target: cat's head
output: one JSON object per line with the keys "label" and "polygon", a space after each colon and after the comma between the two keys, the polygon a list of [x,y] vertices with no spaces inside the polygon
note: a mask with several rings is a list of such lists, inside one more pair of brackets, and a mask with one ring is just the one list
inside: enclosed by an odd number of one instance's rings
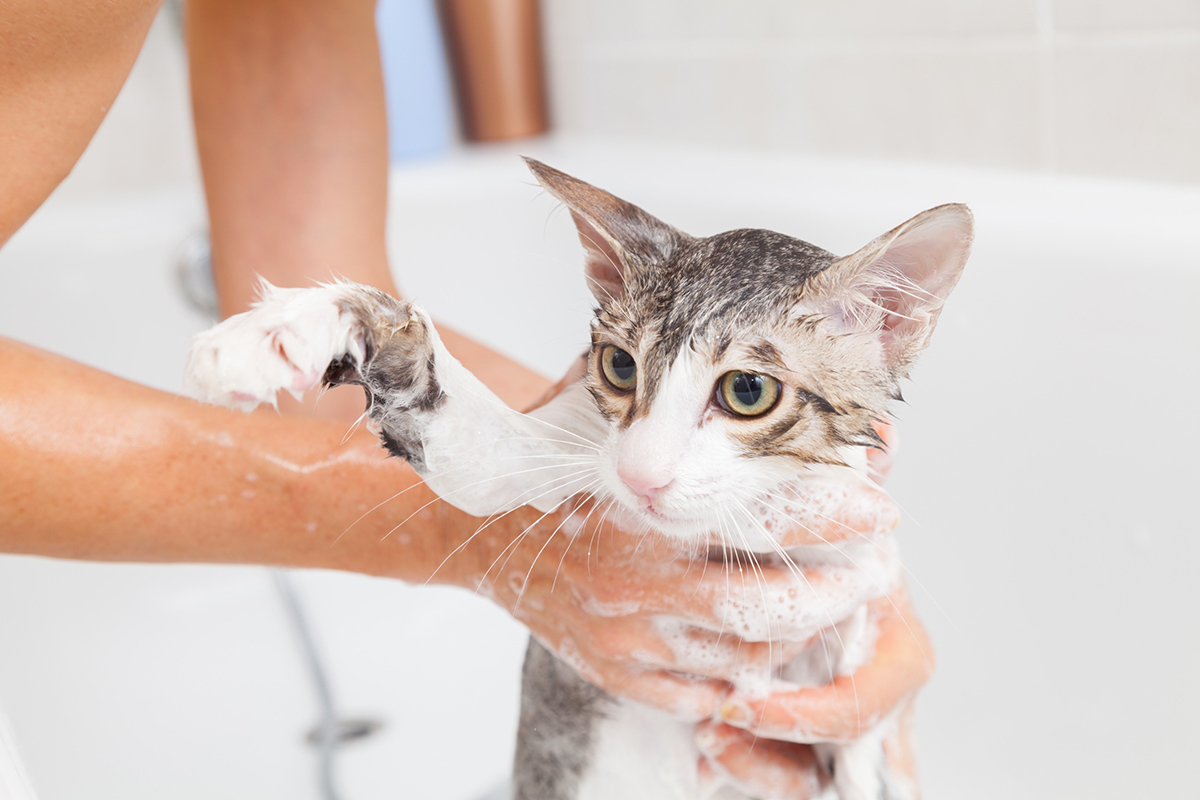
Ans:
{"label": "cat's head", "polygon": [[944,205],[923,212],[843,258],[801,240],[767,230],[735,230],[703,238],[691,237],[619,198],[533,160],[527,162],[543,187],[570,209],[586,252],[585,276],[599,304],[592,325],[592,346],[586,385],[611,429],[600,460],[607,490],[641,521],[669,536],[689,539],[712,530],[715,518],[760,503],[803,472],[844,466],[880,442],[871,423],[883,418],[918,353],[926,347],[946,298],[958,281],[972,242],[972,215],[964,205]]}

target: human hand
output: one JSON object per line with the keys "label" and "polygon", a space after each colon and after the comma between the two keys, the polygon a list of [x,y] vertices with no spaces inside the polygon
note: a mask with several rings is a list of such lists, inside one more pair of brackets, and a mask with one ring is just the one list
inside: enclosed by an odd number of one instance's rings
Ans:
{"label": "human hand", "polygon": [[[903,588],[899,592],[874,602],[871,609],[880,630],[872,660],[850,676],[844,676],[823,687],[776,688],[769,696],[745,697],[730,691],[715,718],[697,725],[696,740],[701,756],[698,770],[703,781],[720,777],[749,795],[802,799],[819,795],[828,779],[817,765],[814,750],[806,742],[852,740],[871,725],[902,707],[896,728],[884,743],[885,754],[895,775],[907,776],[915,785],[916,777],[911,738],[911,700],[933,671],[935,663],[932,646]],[[876,426],[887,449],[868,451],[869,469],[874,480],[881,483],[889,472],[898,447],[894,430],[889,424]]]}
{"label": "human hand", "polygon": [[800,742],[846,742],[898,711],[897,725],[884,742],[884,753],[893,775],[905,777],[917,785],[911,738],[911,700],[933,671],[934,661],[928,638],[904,592],[873,602],[871,610],[880,630],[872,660],[848,676],[841,676],[825,686],[779,689],[764,697],[745,697],[731,691],[715,719],[697,725],[696,742],[701,755],[699,769],[702,780],[720,778],[752,796],[804,799],[819,795],[829,777],[818,767],[812,746]]}
{"label": "human hand", "polygon": [[[697,725],[696,742],[701,755],[698,765],[698,775],[701,786],[708,786],[714,783],[730,784],[749,796],[805,800],[822,795],[832,778],[817,766],[816,753],[812,746],[762,738],[719,722],[709,721]],[[907,781],[911,788],[911,796],[917,796],[919,792],[912,742],[912,704],[908,703],[898,715],[896,728],[883,740],[883,754],[892,777]]]}
{"label": "human hand", "polygon": [[[596,522],[607,511],[580,503],[569,510],[544,515],[523,508],[488,523],[444,508],[462,550],[448,559],[444,578],[490,597],[524,623],[542,643],[588,680],[612,694],[642,702],[692,721],[711,718],[726,704],[735,681],[768,675],[808,645],[830,619],[840,619],[880,592],[871,576],[856,570],[813,567],[798,572],[782,565],[738,566],[689,560],[661,542]],[[878,497],[866,490],[840,496],[841,505],[823,510],[819,528],[780,533],[786,547],[816,535],[834,542],[852,535],[885,533],[895,524],[891,505],[880,506]]]}
{"label": "human hand", "polygon": [[869,603],[870,614],[879,628],[872,659],[849,675],[839,676],[825,686],[778,690],[766,696],[755,696],[736,691],[729,693],[719,712],[719,720],[758,736],[801,743],[852,741],[910,700],[933,672],[934,660],[930,641],[905,592],[899,591]]}

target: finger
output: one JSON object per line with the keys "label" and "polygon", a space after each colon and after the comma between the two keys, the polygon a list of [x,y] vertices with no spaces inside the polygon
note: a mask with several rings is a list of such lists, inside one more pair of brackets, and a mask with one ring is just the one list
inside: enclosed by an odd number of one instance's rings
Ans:
{"label": "finger", "polygon": [[606,579],[621,582],[599,590],[614,597],[637,598],[639,611],[684,619],[694,626],[721,635],[753,642],[806,642],[837,620],[845,618],[884,590],[879,570],[863,569],[872,556],[868,555],[849,565],[755,565],[715,563],[692,567],[690,577],[682,576],[673,580],[638,585],[629,581],[636,573]]}
{"label": "finger", "polygon": [[809,746],[758,738],[748,732],[717,723],[706,722],[698,725],[695,740],[706,764],[745,794],[755,797],[786,798],[790,800],[805,800],[818,796],[823,789],[823,779],[817,766],[814,752]]}
{"label": "finger", "polygon": [[913,705],[911,700],[899,715],[895,729],[883,741],[885,759],[892,776],[909,786],[909,796],[919,796],[919,783],[917,775],[913,738]]}
{"label": "finger", "polygon": [[675,674],[661,670],[631,670],[623,665],[611,665],[601,671],[598,681],[592,681],[610,694],[657,708],[682,721],[695,722],[711,717],[713,709],[719,706],[722,698],[728,693],[728,683]]}
{"label": "finger", "polygon": [[882,484],[889,474],[899,448],[899,439],[897,431],[890,421],[881,420],[874,423],[873,427],[883,443],[883,448],[871,448],[867,449],[868,470],[870,477],[877,483]]}
{"label": "finger", "polygon": [[890,533],[898,525],[900,518],[899,508],[881,488],[867,480],[858,481],[808,480],[793,484],[789,492],[772,500],[764,526],[782,547],[830,543]]}
{"label": "finger", "polygon": [[872,660],[851,675],[837,677],[829,684],[819,687],[802,687],[761,697],[734,693],[720,706],[719,715],[724,722],[768,737],[800,742],[851,741],[878,723],[914,695],[927,680],[934,667],[931,644],[925,631],[907,605],[901,606],[904,613],[872,603],[880,630]]}
{"label": "finger", "polygon": [[681,620],[717,636],[754,642],[807,642],[836,620],[845,618],[881,592],[880,576],[853,565],[787,566],[740,567],[716,564],[692,567],[690,576],[681,569],[677,579],[656,578],[649,582],[644,572],[609,573],[604,576],[594,576],[589,588],[596,594],[583,607],[584,612],[597,615],[658,615]]}
{"label": "finger", "polygon": [[615,696],[636,701],[664,711],[682,720],[693,722],[710,717],[730,688],[728,683],[675,673],[667,670],[646,669],[621,660],[609,659],[595,650],[588,638],[577,640],[569,636],[551,637],[538,636],[538,641],[586,681]]}
{"label": "finger", "polygon": [[808,646],[808,641],[746,641],[730,632],[720,633],[697,627],[679,618],[630,616],[591,626],[583,637],[590,650],[606,660],[621,662],[644,669],[658,669],[732,682],[757,681],[759,685]]}

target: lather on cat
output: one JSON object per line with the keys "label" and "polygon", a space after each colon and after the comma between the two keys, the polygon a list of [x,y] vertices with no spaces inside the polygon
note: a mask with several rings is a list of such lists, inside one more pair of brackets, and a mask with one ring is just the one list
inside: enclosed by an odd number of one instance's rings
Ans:
{"label": "lather on cat", "polygon": [[[511,411],[445,350],[426,312],[369,287],[342,283],[307,289],[266,288],[258,306],[196,337],[184,383],[201,400],[246,408],[272,401],[279,388],[299,393],[320,384],[360,383],[369,394],[368,414],[389,451],[406,459],[441,497],[472,515],[492,515],[526,504],[550,512],[588,494],[621,526],[650,531],[680,546],[681,557],[705,556],[714,537],[729,556],[823,565],[827,576],[805,596],[752,620],[732,605],[722,611],[747,639],[818,640],[788,663],[746,669],[740,688],[766,688],[778,681],[820,686],[869,660],[877,630],[867,604],[899,586],[899,564],[890,535],[783,551],[771,534],[794,520],[796,497],[866,478],[866,449],[881,445],[874,429],[930,335],[968,257],[973,218],[963,205],[944,205],[923,212],[842,259],[804,241],[765,230],[735,230],[704,238],[690,237],[625,201],[533,160],[527,161],[543,187],[569,207],[586,251],[586,277],[597,299],[587,374],[529,415]],[[537,642],[531,640],[526,658],[514,780],[518,800],[743,799],[732,787],[700,787],[692,724],[596,689]],[[864,734],[851,744],[816,743],[826,793],[847,800],[914,798],[917,789],[884,758],[883,741],[896,725],[894,716],[863,721]],[[662,634],[675,643],[679,665],[702,665],[706,652],[677,620],[662,620]]]}

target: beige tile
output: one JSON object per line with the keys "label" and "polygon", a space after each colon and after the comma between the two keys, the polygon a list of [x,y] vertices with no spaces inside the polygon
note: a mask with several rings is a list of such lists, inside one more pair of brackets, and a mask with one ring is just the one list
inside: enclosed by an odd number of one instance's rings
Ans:
{"label": "beige tile", "polygon": [[954,56],[888,55],[698,57],[687,59],[592,59],[580,64],[571,88],[560,85],[555,95],[563,110],[561,129],[577,134],[871,157],[886,157],[1031,168],[1038,164],[1036,74],[1032,48],[1015,48],[1010,51],[971,52]]}
{"label": "beige tile", "polygon": [[1037,0],[911,0],[901,3],[890,0],[858,0],[854,3],[825,0],[609,0],[602,3],[577,0],[547,0],[546,16],[555,20],[554,34],[576,44],[602,48],[605,43],[748,42],[810,42],[833,38],[888,38],[1005,35],[1034,34]]}
{"label": "beige tile", "polygon": [[598,59],[570,65],[574,84],[568,88],[561,85],[553,93],[559,130],[575,134],[718,145],[754,146],[762,143],[764,106],[768,101],[769,82],[764,61],[752,59]]}
{"label": "beige tile", "polygon": [[1031,35],[1035,32],[1037,0],[1007,0],[1000,2],[985,0],[909,0],[905,2],[890,0],[859,0],[855,2],[829,2],[825,0],[800,0],[786,2],[770,3],[777,8],[778,22],[791,40],[818,40],[825,37],[859,38],[920,37],[962,37]]}
{"label": "beige tile", "polygon": [[797,131],[803,131],[815,152],[846,155],[1033,168],[1038,164],[1037,62],[1032,46],[947,55],[923,54],[863,56],[845,55],[798,57],[779,64],[773,94],[779,98],[771,125],[773,144],[786,148]]}
{"label": "beige tile", "polygon": [[581,3],[558,0],[545,0],[541,5],[541,19],[544,49],[549,62],[576,54],[581,44],[589,40],[592,35],[586,23],[585,14],[588,6]]}
{"label": "beige tile", "polygon": [[1185,29],[1200,30],[1200,3],[1195,0],[1107,0],[1053,0],[1054,17],[1056,30],[1064,32],[1112,32]]}
{"label": "beige tile", "polygon": [[1200,181],[1200,43],[1120,46],[1062,46],[1057,49],[1055,99],[1058,132],[1056,151],[1059,166],[1065,170],[1167,180]]}

